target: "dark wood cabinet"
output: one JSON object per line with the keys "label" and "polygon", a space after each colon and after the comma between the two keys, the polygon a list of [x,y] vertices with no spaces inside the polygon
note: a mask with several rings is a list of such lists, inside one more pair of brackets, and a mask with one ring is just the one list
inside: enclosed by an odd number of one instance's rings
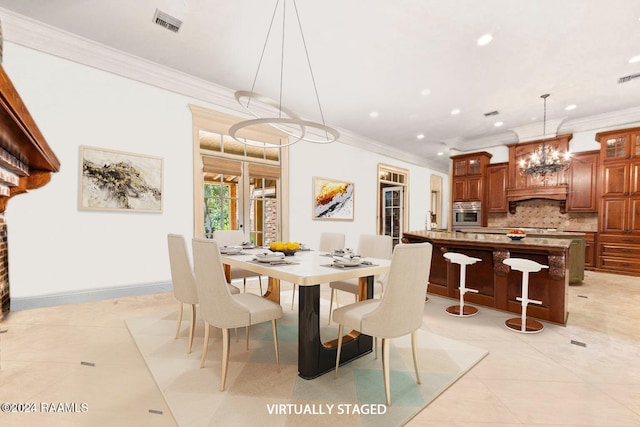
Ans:
{"label": "dark wood cabinet", "polygon": [[506,190],[508,183],[508,163],[489,164],[486,169],[486,212],[507,212],[508,206],[506,195]]}
{"label": "dark wood cabinet", "polygon": [[566,208],[567,212],[597,212],[598,208],[597,197],[599,159],[600,155],[599,151],[591,151],[572,155],[569,171],[567,201]]}
{"label": "dark wood cabinet", "polygon": [[452,195],[453,201],[482,201],[483,197],[483,191],[484,171],[492,155],[486,152],[480,152],[464,155],[452,156],[453,164]]}
{"label": "dark wood cabinet", "polygon": [[640,183],[640,127],[622,130],[598,133],[596,137],[601,145],[600,158],[601,162],[600,171],[599,233],[597,246],[598,270],[636,275],[640,275],[640,193],[639,189]]}
{"label": "dark wood cabinet", "polygon": [[585,232],[585,257],[584,268],[590,270],[596,268],[596,245],[597,233],[593,232]]}

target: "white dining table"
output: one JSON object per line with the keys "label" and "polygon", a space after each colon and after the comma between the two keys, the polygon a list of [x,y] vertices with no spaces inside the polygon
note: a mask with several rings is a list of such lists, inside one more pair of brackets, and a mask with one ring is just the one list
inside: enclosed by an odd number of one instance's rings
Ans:
{"label": "white dining table", "polygon": [[[299,286],[298,357],[298,375],[305,379],[312,379],[334,369],[337,350],[337,338],[329,342],[322,342],[320,336],[320,285],[328,282],[359,278],[359,300],[373,298],[373,286],[374,276],[387,273],[390,267],[390,260],[370,258],[364,258],[365,263],[354,267],[334,267],[331,255],[320,251],[298,251],[292,256],[284,257],[288,264],[273,264],[255,261],[256,254],[268,252],[268,249],[245,249],[239,254],[220,254],[229,279],[229,269],[234,267],[249,270],[269,277],[268,289],[263,296],[280,304],[280,280],[293,283]],[[344,336],[340,362],[343,364],[371,352],[373,339],[369,336],[352,331]]]}

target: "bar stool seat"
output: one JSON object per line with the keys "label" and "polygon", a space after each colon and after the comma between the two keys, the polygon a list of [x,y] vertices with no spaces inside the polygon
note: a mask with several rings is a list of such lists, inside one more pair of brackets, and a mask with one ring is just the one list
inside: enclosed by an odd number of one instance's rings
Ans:
{"label": "bar stool seat", "polygon": [[503,263],[510,266],[512,270],[522,271],[522,296],[515,299],[521,302],[522,310],[520,318],[512,318],[505,321],[505,326],[510,329],[520,333],[536,333],[541,331],[544,327],[539,321],[531,319],[527,319],[527,306],[531,303],[541,305],[543,301],[529,299],[528,295],[529,273],[535,273],[547,268],[547,266],[528,259],[518,258],[510,258],[503,260]]}
{"label": "bar stool seat", "polygon": [[464,296],[467,292],[478,293],[478,290],[472,289],[466,287],[466,266],[471,265],[482,260],[477,258],[471,257],[460,253],[452,252],[446,252],[443,256],[453,263],[460,265],[460,276],[459,285],[460,303],[446,308],[446,312],[451,315],[461,317],[467,317],[475,315],[479,312],[475,306],[465,305],[464,300]]}

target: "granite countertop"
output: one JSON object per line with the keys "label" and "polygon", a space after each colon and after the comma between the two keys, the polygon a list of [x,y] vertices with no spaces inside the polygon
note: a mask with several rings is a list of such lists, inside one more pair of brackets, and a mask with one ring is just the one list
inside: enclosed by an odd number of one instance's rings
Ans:
{"label": "granite countertop", "polygon": [[521,240],[512,240],[506,236],[506,232],[494,234],[485,232],[476,233],[468,232],[441,232],[422,230],[408,232],[403,234],[411,235],[428,239],[449,241],[456,242],[485,242],[488,244],[510,245],[535,246],[569,248],[572,243],[570,236],[582,233],[567,233],[567,239],[552,237],[554,238],[531,237],[527,236]]}
{"label": "granite countertop", "polygon": [[575,231],[565,231],[554,229],[538,228],[516,227],[507,228],[493,227],[472,227],[466,228],[461,233],[474,233],[497,234],[506,234],[509,230],[518,229],[525,231],[527,235],[532,236],[564,237],[571,238],[576,236],[581,237],[585,237],[585,232]]}

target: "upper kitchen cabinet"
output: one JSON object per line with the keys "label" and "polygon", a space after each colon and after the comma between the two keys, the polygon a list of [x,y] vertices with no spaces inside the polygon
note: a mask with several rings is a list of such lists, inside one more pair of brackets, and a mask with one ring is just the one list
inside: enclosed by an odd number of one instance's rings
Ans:
{"label": "upper kitchen cabinet", "polygon": [[489,164],[486,170],[486,212],[507,212],[508,208],[506,194],[506,190],[508,183],[508,163],[503,163]]}
{"label": "upper kitchen cabinet", "polygon": [[597,212],[597,205],[598,171],[600,151],[590,151],[573,154],[571,157],[571,162],[569,170],[567,203],[566,208],[567,212]]}
{"label": "upper kitchen cabinet", "polygon": [[632,128],[628,129],[606,132],[597,133],[596,138],[601,143],[601,158],[603,162],[607,162],[630,159],[640,155],[640,128]]}
{"label": "upper kitchen cabinet", "polygon": [[480,152],[476,153],[452,156],[453,166],[452,196],[454,202],[459,201],[482,201],[483,195],[484,170],[492,156],[489,152]]}

